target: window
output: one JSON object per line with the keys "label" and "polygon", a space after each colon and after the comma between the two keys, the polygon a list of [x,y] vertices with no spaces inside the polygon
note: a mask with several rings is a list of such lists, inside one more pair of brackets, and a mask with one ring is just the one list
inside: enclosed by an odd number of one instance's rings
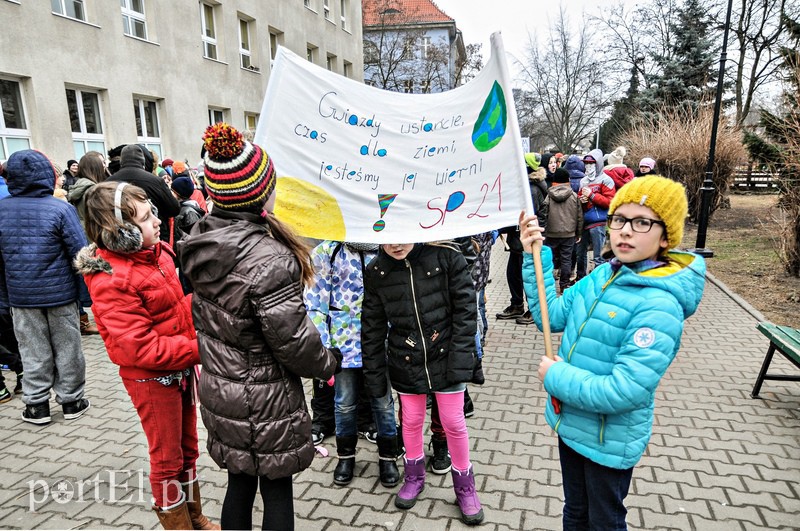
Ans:
{"label": "window", "polygon": [[77,159],[87,152],[92,150],[105,153],[105,144],[103,134],[102,120],[100,110],[98,93],[83,90],[67,88],[66,93],[67,101],[70,118],[74,150]]}
{"label": "window", "polygon": [[272,32],[271,31],[269,35],[270,41],[270,56],[273,61],[276,56],[278,45],[278,35]]}
{"label": "window", "polygon": [[157,103],[155,100],[150,100],[134,97],[133,104],[137,134],[137,141],[145,145],[150,149],[161,155],[161,142]]}
{"label": "window", "polygon": [[307,8],[312,9],[311,2],[311,0],[304,0],[304,6]]}
{"label": "window", "polygon": [[344,61],[343,64],[343,75],[349,79],[352,75],[353,66],[351,62]]}
{"label": "window", "polygon": [[204,57],[211,59],[217,60],[217,43],[215,26],[214,7],[207,4],[200,4],[201,12],[201,23],[202,39],[204,47]]}
{"label": "window", "polygon": [[413,37],[409,37],[405,39],[401,60],[410,60],[414,58],[414,47],[415,43]]}
{"label": "window", "polygon": [[315,61],[316,52],[317,48],[316,47],[311,45],[307,45],[307,60],[310,62],[314,63]]}
{"label": "window", "polygon": [[428,59],[431,45],[431,38],[427,36],[421,38],[421,59]]}
{"label": "window", "polygon": [[83,21],[86,21],[86,16],[84,8],[84,0],[51,0],[52,12],[71,18]]}
{"label": "window", "polygon": [[259,114],[255,113],[249,113],[245,112],[245,120],[246,130],[256,131],[259,118]]}
{"label": "window", "polygon": [[147,36],[146,22],[144,6],[144,0],[120,0],[123,22],[123,28],[124,34],[146,40]]}
{"label": "window", "polygon": [[413,93],[414,89],[414,81],[412,80],[406,80],[404,83],[404,92],[407,93]]}
{"label": "window", "polygon": [[30,148],[30,133],[27,127],[19,80],[0,79],[0,160],[5,160],[14,152]]}
{"label": "window", "polygon": [[240,48],[239,50],[241,62],[241,67],[246,69],[257,70],[257,69],[252,63],[251,41],[250,32],[250,22],[243,19],[239,19],[239,32]]}
{"label": "window", "polygon": [[430,93],[431,91],[431,81],[426,79],[427,80],[423,80],[420,84],[420,93]]}
{"label": "window", "polygon": [[341,28],[344,30],[348,30],[347,21],[347,14],[349,10],[348,7],[348,0],[340,0],[340,12]]}
{"label": "window", "polygon": [[209,107],[208,111],[209,115],[209,125],[212,125],[216,123],[225,121],[224,115],[225,113],[223,109],[217,108]]}
{"label": "window", "polygon": [[334,55],[328,54],[326,60],[326,66],[329,71],[336,71],[336,55]]}
{"label": "window", "polygon": [[331,12],[329,2],[330,4],[330,0],[323,0],[323,8],[324,16],[326,20],[331,20]]}

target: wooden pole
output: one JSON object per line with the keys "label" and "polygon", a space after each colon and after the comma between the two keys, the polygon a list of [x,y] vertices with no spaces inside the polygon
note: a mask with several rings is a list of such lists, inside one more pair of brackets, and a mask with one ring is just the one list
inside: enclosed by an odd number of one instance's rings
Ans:
{"label": "wooden pole", "polygon": [[542,327],[542,331],[544,338],[545,354],[549,359],[554,359],[548,309],[544,281],[543,268],[541,256],[541,244],[534,244],[532,251],[535,273],[540,310]]}

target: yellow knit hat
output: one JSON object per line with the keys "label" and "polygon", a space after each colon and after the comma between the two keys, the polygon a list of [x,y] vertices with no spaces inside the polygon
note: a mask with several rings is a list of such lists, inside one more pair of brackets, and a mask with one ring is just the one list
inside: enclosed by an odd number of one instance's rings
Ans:
{"label": "yellow knit hat", "polygon": [[669,250],[675,248],[682,242],[684,225],[688,212],[688,203],[684,186],[676,181],[657,175],[649,175],[634,179],[626,184],[617,191],[609,207],[609,215],[613,214],[619,206],[629,203],[639,204],[649,207],[665,224]]}

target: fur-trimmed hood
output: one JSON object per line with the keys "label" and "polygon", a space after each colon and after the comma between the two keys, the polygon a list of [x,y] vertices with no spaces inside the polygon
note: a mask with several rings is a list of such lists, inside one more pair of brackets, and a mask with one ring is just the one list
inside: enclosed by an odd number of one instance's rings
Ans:
{"label": "fur-trimmed hood", "polygon": [[96,253],[98,249],[96,244],[90,244],[79,251],[74,261],[75,267],[80,274],[84,275],[104,272],[112,275],[113,271],[110,263]]}
{"label": "fur-trimmed hood", "polygon": [[547,175],[546,169],[543,167],[539,167],[538,169],[529,173],[528,176],[529,181],[533,182],[544,181]]}

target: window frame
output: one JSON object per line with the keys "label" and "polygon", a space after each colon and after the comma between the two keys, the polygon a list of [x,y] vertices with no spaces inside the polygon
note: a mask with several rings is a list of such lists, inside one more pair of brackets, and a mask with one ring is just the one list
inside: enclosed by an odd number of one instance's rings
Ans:
{"label": "window frame", "polygon": [[[239,45],[240,67],[249,70],[256,71],[259,69],[253,64],[252,35],[251,24],[252,20],[248,20],[238,16],[239,26],[238,30],[239,36]],[[247,48],[243,48],[244,41],[242,31],[243,24],[246,29],[247,35]],[[247,60],[247,64],[245,64],[245,59]]]}
{"label": "window frame", "polygon": [[[51,0],[51,12],[56,14],[73,20],[77,20],[83,22],[88,22],[86,10],[85,0]],[[66,7],[68,1],[72,4],[74,10],[75,5],[80,5],[82,18],[68,14]],[[55,9],[57,7],[61,8],[59,10]],[[58,2],[58,6],[54,5]]]}
{"label": "window frame", "polygon": [[0,81],[12,82],[16,84],[16,94],[18,98],[17,105],[22,115],[22,124],[26,127],[22,128],[12,128],[7,126],[5,122],[5,117],[2,111],[2,102],[0,99],[0,151],[0,160],[6,160],[13,153],[9,151],[8,140],[25,141],[28,147],[20,147],[20,149],[15,149],[14,152],[24,149],[31,149],[31,134],[27,117],[27,110],[23,94],[22,79],[0,76]]}
{"label": "window frame", "polygon": [[332,21],[332,11],[330,5],[330,0],[323,0],[323,13],[325,20],[333,22]]}
{"label": "window frame", "polygon": [[[255,131],[257,127],[258,123],[260,119],[260,113],[249,112],[245,112],[244,114],[245,130],[250,130]],[[250,127],[250,122],[252,118],[254,121],[253,127]]]}
{"label": "window frame", "polygon": [[[208,3],[200,2],[201,39],[203,43],[203,57],[210,60],[219,61],[219,43],[217,38],[215,6]],[[208,21],[206,18],[206,9],[210,13],[211,19],[211,36],[207,35],[209,32]],[[209,49],[213,50],[214,57],[209,55]]]}
{"label": "window frame", "polygon": [[[73,146],[75,154],[78,159],[87,152],[94,150],[102,153],[106,153],[106,143],[104,133],[104,120],[101,105],[101,99],[100,90],[85,89],[76,87],[65,86],[65,95],[70,91],[75,91],[75,97],[76,109],[78,116],[79,132],[72,131],[72,123],[70,124]],[[87,132],[85,112],[84,94],[92,94],[96,99],[96,106],[97,122],[99,126],[100,133],[91,133]],[[69,97],[67,96],[68,109],[70,116],[70,122],[72,122],[71,111],[69,108]],[[81,149],[77,149],[80,144]]]}
{"label": "window frame", "polygon": [[342,30],[349,31],[347,24],[348,19],[347,14],[349,11],[349,0],[340,0],[340,21]]}
{"label": "window frame", "polygon": [[[132,4],[133,0],[120,0],[121,4],[121,10],[123,21],[123,33],[127,36],[148,41],[148,36],[145,1],[141,0],[142,12],[140,13],[132,8]],[[133,26],[131,20],[140,21],[144,30],[144,37],[131,33],[125,31],[126,23],[126,19],[128,22],[128,28],[132,30]]]}
{"label": "window frame", "polygon": [[[226,111],[224,108],[212,106],[208,106],[208,111],[209,125],[213,125],[217,123],[226,121],[225,116]],[[216,113],[219,113],[220,119],[216,121]]]}
{"label": "window frame", "polygon": [[[157,99],[140,96],[134,94],[132,98],[135,110],[135,123],[140,125],[144,128],[140,131],[137,124],[137,142],[147,145],[150,150],[152,146],[156,145],[160,148],[156,150],[160,156],[160,149],[162,143],[160,122],[159,103]],[[146,117],[145,104],[152,104],[152,108],[154,112],[155,124],[155,136],[148,134]]]}
{"label": "window frame", "polygon": [[419,47],[420,49],[420,59],[427,60],[429,57],[430,50],[432,45],[432,41],[430,36],[425,35],[421,37],[421,42]]}

